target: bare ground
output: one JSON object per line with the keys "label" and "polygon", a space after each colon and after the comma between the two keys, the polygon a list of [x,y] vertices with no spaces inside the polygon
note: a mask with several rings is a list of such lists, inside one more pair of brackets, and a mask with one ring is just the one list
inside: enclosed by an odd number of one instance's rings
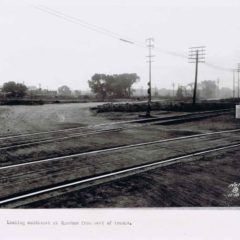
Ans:
{"label": "bare ground", "polygon": [[43,201],[24,206],[28,208],[80,208],[125,207],[202,207],[217,207],[240,206],[240,197],[232,194],[232,189],[231,184],[240,183],[240,177],[239,173],[240,163],[240,153],[234,150],[216,155],[212,155],[208,157],[204,157],[199,161],[190,162],[181,164],[176,164],[136,175],[112,182],[92,187]]}
{"label": "bare ground", "polygon": [[[35,203],[25,207],[41,207],[45,208],[64,207],[157,207],[190,206],[240,206],[239,197],[226,197],[230,190],[229,185],[235,182],[240,184],[239,173],[239,162],[240,156],[237,149],[228,152],[206,157],[198,162],[192,162],[170,166],[129,177],[109,183],[104,184]],[[240,128],[240,121],[235,119],[233,114],[229,114],[198,121],[164,126],[158,125],[126,130],[120,132],[95,136],[43,145],[36,147],[18,149],[1,153],[1,163],[16,163],[33,159],[37,160],[49,156],[62,155],[122,145],[155,140],[198,133]],[[117,114],[95,114],[89,111],[88,106],[79,104],[32,106],[0,107],[0,135],[47,130],[60,129],[77,126],[82,126],[122,120],[136,119],[139,117],[134,113],[125,116]],[[124,161],[114,160],[118,155],[99,158],[104,164],[98,166],[91,163],[91,158],[81,161],[71,161],[64,163],[59,167],[49,164],[49,168],[46,172],[46,166],[41,167],[38,173],[34,169],[30,169],[29,175],[19,172],[7,178],[2,175],[2,181],[5,185],[5,189],[10,189],[15,177],[23,175],[22,179],[13,187],[17,189],[21,188],[21,184],[30,185],[38,184],[39,180],[43,179],[42,183],[53,182],[61,179],[61,175],[65,174],[70,180],[81,176],[80,172],[88,171],[97,172],[105,164],[105,169],[113,169],[124,164],[152,161],[154,155],[147,151],[141,150],[125,155]],[[187,140],[185,144],[176,145],[172,148],[166,147],[152,149],[151,152],[167,157],[184,152],[185,146],[198,149],[193,142]],[[214,138],[209,145],[217,143],[223,144]],[[164,113],[155,114],[169,115],[177,113]],[[139,158],[133,158],[134,153],[138,154]],[[37,177],[31,181],[31,174]],[[238,141],[238,134],[234,137]],[[112,163],[107,162],[112,159]]]}

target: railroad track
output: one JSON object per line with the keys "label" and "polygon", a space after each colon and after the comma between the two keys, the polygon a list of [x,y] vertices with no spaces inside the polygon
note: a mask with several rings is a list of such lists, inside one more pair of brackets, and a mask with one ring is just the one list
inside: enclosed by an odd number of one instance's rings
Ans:
{"label": "railroad track", "polygon": [[[103,182],[110,181],[131,175],[144,171],[163,166],[167,164],[174,164],[193,158],[211,153],[216,153],[239,147],[240,143],[238,135],[240,129],[234,129],[236,130],[214,132],[203,134],[196,134],[191,136],[187,136],[162,140],[129,145],[124,146],[77,154],[55,158],[44,159],[39,161],[28,162],[19,164],[11,165],[0,168],[1,177],[0,180],[4,183],[4,173],[6,178],[10,178],[20,182],[15,191],[0,200],[0,206],[4,207],[13,206],[20,206],[27,202],[38,201],[41,196],[47,197],[54,196],[59,191],[66,192],[68,188],[82,188],[102,183]],[[189,141],[186,143],[192,143],[192,148],[195,142],[196,143],[196,147],[183,154],[179,152],[176,153],[174,147],[170,152],[172,151],[172,156],[160,159],[159,158],[159,154],[156,159],[143,159],[143,161],[132,160],[121,165],[120,161],[124,162],[124,151],[130,151],[134,154],[139,148],[146,153],[150,154],[157,150],[159,152],[159,148],[163,145],[170,148],[168,144],[173,143],[175,147],[178,142],[180,150],[182,141]],[[45,184],[41,185],[41,179],[31,179],[27,178],[27,181],[36,181],[36,185],[26,188],[19,192],[19,189],[23,189],[24,180],[21,179],[25,174],[29,174],[29,176],[35,176],[39,170],[42,175],[51,166],[55,168],[49,175],[53,174],[52,178],[55,179],[57,172],[61,173],[70,163],[76,167],[76,177],[71,179],[66,179],[60,182],[51,180],[49,184]],[[111,162],[105,161],[101,162],[99,159],[104,159],[107,155],[111,155],[112,158],[116,157],[119,153],[118,166],[115,161]],[[94,170],[87,173],[82,170],[89,165],[83,166],[86,161],[92,162]],[[104,167],[106,163],[112,165],[116,164],[116,166],[111,169],[105,170]],[[202,148],[197,147],[197,143],[202,139]],[[223,139],[223,135],[226,135],[231,134],[230,138]],[[96,170],[100,165],[103,169],[96,171]],[[17,171],[20,175],[15,178],[15,174]],[[81,159],[79,165],[77,168],[78,159]],[[80,169],[84,174],[79,173],[77,169]],[[12,185],[8,184],[4,187],[8,188]],[[69,169],[69,174],[74,170]],[[154,146],[153,150],[148,147]],[[231,135],[235,134],[233,138]],[[68,161],[67,162],[63,164],[64,161]]]}
{"label": "railroad track", "polygon": [[[178,116],[148,118],[135,120],[116,122],[112,123],[95,125],[87,127],[79,127],[59,130],[42,132],[30,133],[11,136],[0,137],[0,150],[10,150],[14,148],[19,148],[54,142],[60,142],[68,139],[72,139],[81,137],[85,137],[91,135],[95,135],[104,133],[108,133],[117,132],[128,129],[149,126],[147,125],[160,124],[164,125],[171,124],[182,123],[182,122],[198,120],[204,118],[217,116],[223,114],[227,114],[233,110],[226,109],[224,110],[210,111],[178,115]],[[80,132],[75,132],[75,131],[83,130]],[[48,137],[43,137],[47,135],[51,135]]]}
{"label": "railroad track", "polygon": [[[176,137],[177,138],[164,139],[148,142],[133,144],[116,147],[109,148],[105,149],[96,150],[74,154],[63,156],[51,158],[43,159],[32,161],[25,162],[17,164],[13,164],[0,167],[0,170],[8,169],[22,166],[31,165],[42,163],[46,162],[57,161],[64,159],[76,157],[92,155],[111,152],[119,151],[133,148],[146,146],[171,142],[184,140],[188,139],[201,138],[215,135],[236,133],[240,132],[240,129],[235,129],[233,130],[229,130],[214,132],[205,133],[201,134],[196,134],[188,136]],[[220,137],[223,138],[223,136]]]}

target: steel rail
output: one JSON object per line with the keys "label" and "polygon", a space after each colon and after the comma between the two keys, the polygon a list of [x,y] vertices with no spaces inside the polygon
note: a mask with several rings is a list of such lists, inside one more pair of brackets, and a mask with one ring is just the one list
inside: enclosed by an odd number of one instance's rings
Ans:
{"label": "steel rail", "polygon": [[[127,127],[115,128],[102,130],[98,130],[90,132],[84,133],[71,134],[70,136],[60,137],[55,137],[44,139],[37,141],[32,141],[24,143],[19,144],[15,144],[13,143],[6,146],[0,146],[0,151],[3,150],[7,150],[20,147],[24,147],[36,145],[40,144],[49,143],[53,142],[58,141],[80,137],[92,135],[96,135],[98,134],[105,133],[120,132],[118,131],[129,129],[141,127],[162,123],[163,124],[171,123],[175,121],[181,121],[185,119],[183,118],[176,118],[178,119],[163,120],[146,123],[136,126]],[[186,118],[188,119],[192,120],[192,116],[191,118]]]}
{"label": "steel rail", "polygon": [[[31,136],[35,136],[40,135],[55,133],[66,132],[81,129],[87,129],[85,130],[96,128],[94,127],[107,126],[119,124],[132,123],[136,123],[146,121],[153,121],[154,119],[157,120],[157,119],[161,120],[161,118],[155,117],[151,118],[144,118],[136,120],[131,120],[115,122],[98,124],[96,125],[91,125],[87,127],[79,127],[63,129],[47,131],[38,132],[30,133],[26,133],[17,135],[7,136],[0,136],[0,140],[4,140],[16,138]],[[177,116],[172,116],[175,117],[179,117],[190,116],[200,114],[204,114],[221,112],[225,112],[232,111],[232,109],[221,109],[223,110],[209,111],[201,112],[186,114],[179,115]],[[164,119],[163,117],[162,119]]]}
{"label": "steel rail", "polygon": [[[87,127],[79,127],[71,128],[56,130],[46,131],[30,133],[20,134],[19,135],[7,136],[0,137],[0,140],[4,140],[8,139],[24,137],[31,136],[33,136],[47,134],[62,132],[66,132],[81,129],[85,129],[87,130],[92,129],[96,127],[102,126],[106,126],[118,124],[121,124],[135,122],[139,122],[149,120],[149,118],[145,118],[147,119],[134,120],[124,121],[109,123],[104,123],[95,125],[91,125]],[[152,117],[151,119],[153,119]]]}
{"label": "steel rail", "polygon": [[57,157],[44,159],[33,161],[16,164],[8,165],[0,167],[0,170],[3,170],[18,167],[24,166],[37,164],[41,163],[54,161],[66,159],[76,157],[85,156],[89,155],[100,154],[108,152],[118,151],[127,149],[132,148],[140,147],[150,145],[163,143],[175,141],[188,139],[195,138],[199,138],[214,135],[228,133],[240,132],[240,129],[235,129],[233,130],[228,130],[213,132],[198,134],[173,138],[157,140],[148,142],[139,143],[135,144],[125,145],[119,147],[115,147],[104,149],[96,150],[80,153],[72,154],[64,156]]}
{"label": "steel rail", "polygon": [[70,139],[73,138],[86,136],[99,134],[104,133],[113,132],[117,132],[122,130],[122,128],[115,128],[113,129],[103,130],[99,130],[86,133],[80,133],[69,136],[58,138],[53,138],[45,139],[38,141],[34,141],[20,144],[12,145],[8,146],[0,147],[0,150],[8,150],[13,148],[24,147],[34,145],[38,145],[38,144],[54,142],[60,140]]}
{"label": "steel rail", "polygon": [[[132,128],[134,128],[146,126],[157,124],[163,124],[174,123],[175,121],[179,121],[195,119],[194,116],[190,116],[184,119],[184,115],[180,115],[172,118],[170,116],[168,120],[160,119],[158,121],[154,121],[158,119],[159,118],[152,118],[153,120],[147,123],[143,123],[143,124],[137,126],[125,127],[108,129],[98,130],[86,133],[82,133],[72,134],[70,136],[60,137],[55,137],[44,139],[37,141],[32,141],[24,143],[18,144],[12,144],[5,146],[0,147],[0,151],[3,150],[8,150],[14,148],[31,146],[41,144],[47,143],[64,140],[74,138],[85,136],[98,134],[102,133],[115,132]],[[205,117],[216,116],[210,113],[210,115],[205,114],[202,116],[198,116],[201,117],[207,116]],[[131,121],[121,122],[121,124],[133,122],[136,122],[135,120]],[[143,121],[145,120],[137,120],[137,122]],[[114,123],[112,124],[116,124],[118,123]],[[217,113],[218,112],[214,113],[217,114]]]}
{"label": "steel rail", "polygon": [[147,171],[150,168],[155,167],[159,167],[168,165],[178,163],[187,158],[200,156],[206,154],[218,151],[221,151],[238,147],[240,146],[240,142],[239,144],[234,144],[220,147],[208,150],[206,150],[185,155],[168,159],[138,166],[132,167],[125,169],[92,177],[86,179],[80,180],[73,182],[64,184],[57,186],[44,189],[14,197],[8,198],[0,201],[0,205],[1,205],[19,200],[25,199],[31,197],[43,194],[62,189],[86,183],[90,183],[98,180],[110,178],[116,176],[122,175],[128,173],[133,173],[134,175],[134,172],[139,170],[143,171]]}

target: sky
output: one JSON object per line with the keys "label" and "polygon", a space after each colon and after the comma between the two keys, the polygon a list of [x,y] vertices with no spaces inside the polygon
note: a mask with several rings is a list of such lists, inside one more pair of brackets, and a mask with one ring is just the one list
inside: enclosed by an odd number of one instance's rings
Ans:
{"label": "sky", "polygon": [[[153,50],[154,60],[152,64],[152,86],[159,88],[172,88],[173,81],[176,85],[186,85],[194,81],[195,65],[188,62],[187,56],[190,47],[199,46],[206,46],[206,64],[200,62],[198,81],[220,79],[220,87],[232,87],[233,75],[232,71],[240,61],[240,0],[120,0],[0,0],[0,85],[7,81],[22,82],[29,86],[41,86],[42,88],[55,89],[63,85],[67,85],[72,89],[88,90],[88,80],[96,73],[114,74],[129,73],[137,73],[140,79],[135,88],[147,88],[148,76],[148,66],[147,59],[148,51],[145,40],[150,37],[154,38],[154,46]],[[132,41],[134,45],[118,39],[122,38]],[[64,13],[66,17],[61,17],[53,11]],[[209,67],[212,65],[218,66],[218,68]]]}

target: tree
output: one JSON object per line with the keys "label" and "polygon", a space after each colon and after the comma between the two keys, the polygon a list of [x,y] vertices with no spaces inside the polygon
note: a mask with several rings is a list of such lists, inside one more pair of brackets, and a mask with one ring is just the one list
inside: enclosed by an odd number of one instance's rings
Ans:
{"label": "tree", "polygon": [[58,88],[58,92],[60,95],[67,96],[71,95],[71,90],[68,86],[64,85]]}
{"label": "tree", "polygon": [[201,82],[201,97],[204,98],[209,99],[207,98],[212,98],[216,97],[216,95],[218,87],[215,82],[215,81],[210,80],[206,80]]}
{"label": "tree", "polygon": [[179,86],[177,90],[176,95],[177,99],[183,99],[184,97],[184,91],[182,86]]}
{"label": "tree", "polygon": [[74,90],[73,94],[74,94],[75,97],[80,97],[82,94],[83,93],[79,90]]}
{"label": "tree", "polygon": [[103,98],[104,100],[107,95],[106,84],[107,86],[107,75],[103,74],[96,74],[92,76],[91,80],[88,81],[89,86],[92,92],[95,93],[102,98]]}
{"label": "tree", "polygon": [[139,78],[136,73],[132,73],[128,74],[126,73],[124,74],[116,74],[112,75],[100,74],[96,74],[92,76],[91,80],[88,81],[89,86],[92,92],[104,99],[107,97],[110,98],[123,98],[125,97],[130,98],[132,93],[132,85],[139,80]]}
{"label": "tree", "polygon": [[27,89],[26,85],[25,85],[21,83],[17,83],[13,81],[8,82],[4,83],[2,90],[5,93],[10,97],[17,97],[21,98],[25,96],[27,91]]}
{"label": "tree", "polygon": [[232,89],[231,89],[227,87],[224,87],[220,89],[220,98],[229,98],[233,97],[233,94]]}

